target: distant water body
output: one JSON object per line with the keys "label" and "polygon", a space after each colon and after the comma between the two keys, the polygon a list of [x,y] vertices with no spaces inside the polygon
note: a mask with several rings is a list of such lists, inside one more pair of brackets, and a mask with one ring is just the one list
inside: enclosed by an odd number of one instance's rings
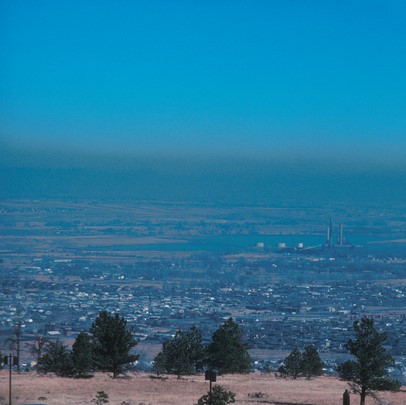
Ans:
{"label": "distant water body", "polygon": [[[199,251],[229,253],[235,253],[250,250],[261,250],[262,248],[256,247],[257,243],[264,243],[264,250],[279,251],[278,243],[284,243],[287,248],[296,248],[301,242],[305,248],[309,247],[322,245],[325,241],[321,235],[299,234],[288,234],[286,235],[231,235],[213,236],[205,238],[197,238],[180,242],[145,244],[128,244],[109,246],[108,245],[92,248],[92,250],[145,251],[145,250],[156,251]],[[354,245],[353,254],[374,254],[387,256],[406,257],[406,243],[396,243],[389,239],[385,241],[375,236],[367,235],[362,236],[358,235],[348,240],[349,244]],[[328,254],[327,250],[323,251]]]}

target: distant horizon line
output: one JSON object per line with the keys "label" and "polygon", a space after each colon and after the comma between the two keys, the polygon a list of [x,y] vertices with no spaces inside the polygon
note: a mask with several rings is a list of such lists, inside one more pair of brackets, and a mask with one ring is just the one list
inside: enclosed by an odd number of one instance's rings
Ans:
{"label": "distant horizon line", "polygon": [[338,154],[334,156],[325,154],[317,157],[293,153],[288,156],[276,153],[267,155],[263,154],[249,153],[245,155],[237,153],[201,152],[176,153],[172,152],[121,151],[79,150],[70,149],[64,150],[57,148],[14,148],[7,144],[0,148],[0,166],[11,168],[34,168],[55,169],[59,168],[96,169],[103,167],[104,170],[109,169],[127,170],[136,169],[144,165],[173,166],[185,165],[189,167],[204,167],[211,165],[222,166],[231,170],[236,166],[246,165],[250,170],[260,166],[264,168],[273,168],[277,166],[286,170],[299,169],[309,173],[315,170],[324,170],[334,173],[365,173],[386,171],[406,173],[406,159],[389,159],[354,155],[342,156]]}

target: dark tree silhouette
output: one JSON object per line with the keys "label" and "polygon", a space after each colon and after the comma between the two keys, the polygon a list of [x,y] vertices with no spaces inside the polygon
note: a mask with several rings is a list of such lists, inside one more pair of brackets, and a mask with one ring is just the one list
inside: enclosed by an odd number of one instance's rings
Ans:
{"label": "dark tree silhouette", "polygon": [[220,374],[235,373],[248,373],[251,368],[251,359],[247,349],[248,349],[247,345],[243,340],[243,332],[235,321],[230,317],[225,323],[216,330],[212,336],[212,340],[208,347],[208,363],[211,368],[216,368]]}
{"label": "dark tree silhouette", "polygon": [[312,345],[308,345],[302,352],[296,348],[285,358],[282,365],[279,369],[282,375],[295,379],[299,377],[305,377],[309,379],[312,377],[318,376],[323,374],[323,363],[316,348]]}
{"label": "dark tree silhouette", "polygon": [[55,341],[47,341],[45,348],[45,353],[40,359],[37,367],[39,371],[44,373],[53,372],[59,376],[65,377],[69,377],[73,375],[73,368],[71,356],[66,347],[59,339]]}
{"label": "dark tree silhouette", "polygon": [[125,319],[117,314],[111,315],[106,311],[102,311],[93,323],[90,329],[92,336],[94,359],[96,367],[101,371],[113,373],[113,378],[116,378],[124,372],[124,366],[137,360],[139,356],[134,354],[130,354],[131,349],[136,346],[137,342],[134,339],[131,331],[127,327],[127,323]]}
{"label": "dark tree silhouette", "polygon": [[91,338],[87,333],[81,332],[77,337],[72,347],[72,361],[75,374],[78,377],[88,377],[93,369],[94,368],[93,355],[93,347]]}
{"label": "dark tree silhouette", "polygon": [[295,379],[301,376],[302,370],[302,355],[299,349],[295,348],[291,352],[284,360],[282,365],[279,369],[282,375],[291,377]]}
{"label": "dark tree silhouette", "polygon": [[173,339],[163,344],[162,351],[155,357],[153,369],[159,374],[164,373],[175,374],[179,377],[185,375],[195,374],[203,369],[205,354],[205,349],[202,343],[202,339],[201,332],[193,325],[190,330],[186,332],[179,330],[176,333]]}
{"label": "dark tree silhouette", "polygon": [[400,387],[400,382],[387,378],[387,368],[394,364],[394,360],[386,351],[383,345],[387,338],[387,334],[384,332],[380,333],[375,327],[373,318],[363,317],[360,322],[356,320],[353,325],[355,333],[355,340],[350,339],[346,344],[346,347],[356,360],[350,360],[343,363],[337,368],[341,379],[347,381],[354,392],[360,394],[360,405],[364,405],[366,396],[370,396],[376,398],[375,391],[397,391]]}
{"label": "dark tree silhouette", "polygon": [[304,349],[302,353],[302,365],[301,369],[302,375],[308,378],[319,376],[323,374],[323,367],[324,365],[316,348],[312,345],[307,345]]}
{"label": "dark tree silhouette", "polygon": [[163,352],[165,348],[166,341],[163,345],[163,349],[158,353],[154,359],[153,363],[152,370],[159,375],[159,374],[163,374],[168,373],[166,366],[166,358]]}

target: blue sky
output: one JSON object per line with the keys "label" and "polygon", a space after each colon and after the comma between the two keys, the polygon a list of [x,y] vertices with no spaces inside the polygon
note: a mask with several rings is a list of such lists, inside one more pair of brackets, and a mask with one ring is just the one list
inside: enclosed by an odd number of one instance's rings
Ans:
{"label": "blue sky", "polygon": [[257,159],[273,161],[350,161],[356,165],[406,165],[406,2],[399,0],[362,0],[174,1],[52,1],[21,1],[1,0],[0,13],[0,134],[4,160],[30,152],[77,154],[203,159],[207,157]]}

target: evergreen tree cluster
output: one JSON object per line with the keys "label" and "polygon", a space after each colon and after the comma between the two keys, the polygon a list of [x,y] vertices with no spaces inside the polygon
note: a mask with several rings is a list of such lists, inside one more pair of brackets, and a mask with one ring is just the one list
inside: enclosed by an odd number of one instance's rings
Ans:
{"label": "evergreen tree cluster", "polygon": [[[60,376],[71,377],[90,377],[94,371],[110,372],[114,378],[125,372],[127,366],[137,360],[139,356],[130,352],[137,344],[133,337],[132,330],[128,328],[125,319],[117,314],[112,315],[103,310],[93,323],[88,333],[82,332],[78,335],[70,352],[60,340],[49,341],[39,338],[36,343],[30,345],[33,354],[37,355],[39,359],[37,367],[40,372],[53,372]],[[164,343],[154,361],[153,370],[158,374],[167,373],[179,376],[195,374],[207,370],[216,370],[217,374],[248,373],[251,369],[251,360],[241,327],[230,317],[213,334],[210,342],[206,347],[202,342],[202,335],[198,327],[192,326],[189,331],[178,330],[173,339]],[[352,391],[360,395],[360,404],[364,405],[366,396],[376,397],[375,391],[398,391],[401,383],[387,377],[389,367],[394,366],[394,360],[387,352],[384,346],[387,336],[385,332],[381,332],[376,329],[372,318],[364,317],[360,321],[354,321],[355,339],[349,339],[345,346],[354,359],[342,363],[337,370],[341,379],[349,382]],[[323,363],[315,347],[309,344],[302,351],[296,348],[285,358],[279,370],[283,376],[295,379],[299,377],[309,378],[321,375],[323,371]],[[198,404],[213,403],[224,404],[234,402],[234,394],[217,386],[214,390],[215,397],[204,396],[199,400]],[[215,398],[217,402],[210,402]]]}
{"label": "evergreen tree cluster", "polygon": [[312,377],[319,376],[323,374],[323,363],[316,348],[311,345],[307,345],[302,352],[296,348],[285,358],[282,365],[278,371],[284,376],[291,377],[295,379],[299,377],[305,377],[310,379]]}
{"label": "evergreen tree cluster", "polygon": [[[59,376],[84,378],[90,377],[94,371],[111,372],[114,379],[125,371],[128,365],[136,361],[139,356],[130,352],[137,343],[133,337],[132,331],[128,329],[125,319],[117,314],[111,315],[103,310],[93,323],[88,333],[82,332],[78,335],[70,351],[60,340],[52,341],[41,340],[41,348],[33,343],[32,351],[39,355],[37,370],[45,373],[52,372]],[[251,368],[251,359],[248,353],[248,348],[243,339],[243,333],[236,322],[231,317],[213,334],[211,343],[207,347],[203,345],[201,331],[193,325],[189,331],[178,330],[173,339],[164,343],[161,351],[154,360],[153,370],[158,374],[167,373],[179,376],[200,373],[206,368],[216,369],[218,373],[248,373]]]}
{"label": "evergreen tree cluster", "polygon": [[236,322],[231,317],[215,331],[208,346],[203,346],[201,332],[194,326],[187,332],[178,330],[174,338],[169,341],[164,343],[162,349],[158,354],[154,360],[153,370],[159,374],[166,373],[179,375],[177,376],[195,374],[201,371],[205,368],[216,369],[218,373],[222,374],[237,373],[248,373],[251,369],[251,359],[248,352],[248,347],[243,340],[243,335],[242,331]]}
{"label": "evergreen tree cluster", "polygon": [[183,375],[188,375],[195,374],[203,370],[204,362],[206,355],[206,350],[202,343],[202,339],[201,332],[194,326],[192,326],[189,331],[185,332],[181,330],[177,331],[173,339],[163,343],[162,351],[155,357],[153,369],[158,374],[168,373],[169,374],[176,374],[179,378]]}
{"label": "evergreen tree cluster", "polygon": [[60,340],[52,341],[47,341],[45,345],[45,352],[39,359],[37,367],[39,372],[53,372],[59,376],[72,377],[79,377],[83,378],[91,376],[93,371],[111,372],[114,379],[124,372],[127,365],[137,360],[139,356],[129,353],[137,343],[133,338],[132,331],[127,328],[127,323],[125,319],[117,314],[111,315],[105,311],[102,311],[91,326],[89,333],[81,332],[77,337],[70,352],[67,347]]}

